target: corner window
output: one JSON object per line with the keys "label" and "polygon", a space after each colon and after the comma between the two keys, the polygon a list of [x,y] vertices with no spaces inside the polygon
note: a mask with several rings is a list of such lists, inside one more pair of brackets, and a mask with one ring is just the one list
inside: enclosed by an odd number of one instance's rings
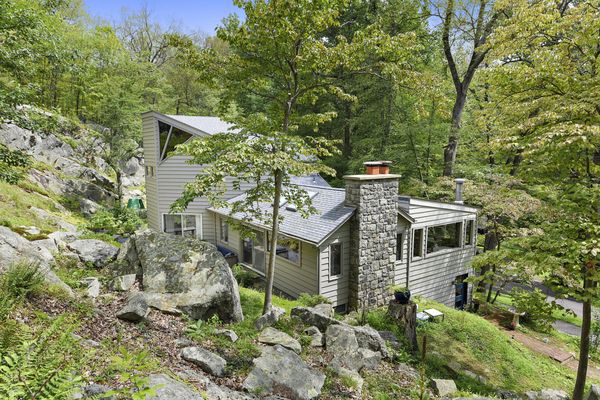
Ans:
{"label": "corner window", "polygon": [[300,264],[300,243],[298,240],[290,238],[284,236],[280,236],[277,243],[276,255],[297,264]]}
{"label": "corner window", "polygon": [[456,248],[460,247],[460,242],[462,230],[462,222],[436,226],[428,228],[427,243],[427,254],[433,253],[442,250]]}
{"label": "corner window", "polygon": [[414,233],[413,246],[413,257],[422,257],[423,255],[423,238],[424,230],[422,229],[416,229],[412,232]]}
{"label": "corner window", "polygon": [[396,260],[402,260],[403,258],[403,243],[404,235],[403,233],[399,233],[397,234],[396,253]]}
{"label": "corner window", "polygon": [[220,240],[223,242],[227,242],[229,241],[228,230],[228,224],[225,218],[220,218]]}
{"label": "corner window", "polygon": [[341,275],[342,269],[342,243],[336,243],[329,246],[330,264],[330,276],[333,277]]}
{"label": "corner window", "polygon": [[465,246],[469,246],[474,244],[474,220],[467,220],[466,222],[465,237],[465,241],[464,239]]}
{"label": "corner window", "polygon": [[174,234],[180,236],[188,236],[201,238],[201,216],[192,214],[163,214],[163,232]]}
{"label": "corner window", "polygon": [[176,146],[180,144],[184,143],[192,137],[192,135],[177,128],[163,122],[159,121],[158,123],[159,125],[160,159],[161,161],[168,157],[170,152],[174,151]]}

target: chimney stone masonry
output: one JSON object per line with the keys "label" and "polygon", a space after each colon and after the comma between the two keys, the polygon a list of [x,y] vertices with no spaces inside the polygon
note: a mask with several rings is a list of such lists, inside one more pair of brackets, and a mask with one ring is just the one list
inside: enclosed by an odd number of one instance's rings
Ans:
{"label": "chimney stone masonry", "polygon": [[394,271],[395,267],[398,208],[398,182],[400,175],[389,174],[389,161],[366,162],[367,173],[363,175],[349,175],[344,177],[346,184],[346,204],[356,207],[357,209],[351,221],[351,231],[349,289],[349,305],[350,309],[371,308],[386,305],[390,298],[389,287],[394,284]]}

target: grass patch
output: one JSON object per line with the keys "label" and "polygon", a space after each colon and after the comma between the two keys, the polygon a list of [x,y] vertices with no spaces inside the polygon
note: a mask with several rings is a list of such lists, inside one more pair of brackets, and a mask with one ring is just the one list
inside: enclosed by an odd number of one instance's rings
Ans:
{"label": "grass patch", "polygon": [[[419,343],[426,334],[428,346],[427,375],[432,378],[454,378],[460,390],[485,394],[493,393],[496,388],[500,388],[522,392],[544,388],[555,388],[570,391],[574,383],[575,373],[544,356],[533,353],[511,338],[490,322],[477,315],[456,310],[425,299],[418,299],[419,309],[436,308],[445,313],[445,321],[424,323],[418,328]],[[457,361],[463,368],[486,378],[486,382],[482,383],[461,373],[458,377],[444,367],[452,360]]]}
{"label": "grass patch", "polygon": [[31,207],[37,207],[57,216],[72,223],[80,223],[83,221],[71,214],[67,214],[57,209],[54,203],[51,199],[33,191],[29,191],[19,186],[0,181],[0,224],[8,227],[29,226],[35,226],[44,231],[52,232],[60,228],[50,219],[43,218],[31,209]]}

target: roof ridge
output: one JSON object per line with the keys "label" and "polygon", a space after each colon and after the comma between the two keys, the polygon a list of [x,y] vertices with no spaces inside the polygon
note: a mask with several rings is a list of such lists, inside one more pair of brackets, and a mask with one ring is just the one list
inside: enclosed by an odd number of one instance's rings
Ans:
{"label": "roof ridge", "polygon": [[317,185],[299,184],[295,184],[296,186],[303,187],[307,187],[312,188],[329,190],[338,191],[345,191],[345,189],[344,188],[340,188],[321,186]]}

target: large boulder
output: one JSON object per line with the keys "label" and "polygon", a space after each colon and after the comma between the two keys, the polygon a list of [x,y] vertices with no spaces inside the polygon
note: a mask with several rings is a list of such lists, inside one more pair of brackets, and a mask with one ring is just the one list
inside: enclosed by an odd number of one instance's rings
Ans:
{"label": "large boulder", "polygon": [[94,239],[79,239],[67,244],[67,248],[79,256],[82,262],[90,263],[97,268],[101,268],[114,260],[120,250],[115,246],[100,240]]}
{"label": "large boulder", "polygon": [[0,274],[4,273],[12,265],[21,262],[37,265],[43,275],[48,283],[58,286],[71,296],[73,295],[71,288],[63,282],[58,277],[51,269],[51,266],[54,261],[54,257],[46,248],[36,245],[35,242],[31,242],[4,226],[0,226]]}
{"label": "large boulder", "polygon": [[130,240],[125,253],[119,256],[116,264],[128,264],[128,267],[120,267],[121,274],[129,267],[128,273],[140,273],[142,285],[148,304],[152,307],[166,311],[183,313],[194,319],[207,319],[214,315],[227,322],[238,322],[243,320],[238,285],[229,266],[215,245],[190,237],[183,237],[147,230],[136,233]]}
{"label": "large boulder", "polygon": [[300,357],[292,351],[286,349],[281,346],[277,345],[264,347],[259,358],[254,359],[254,367],[244,382],[243,387],[250,392],[259,392],[265,394],[272,393],[279,394],[294,400],[308,400],[317,398],[320,394],[325,381],[325,375],[308,367]]}

